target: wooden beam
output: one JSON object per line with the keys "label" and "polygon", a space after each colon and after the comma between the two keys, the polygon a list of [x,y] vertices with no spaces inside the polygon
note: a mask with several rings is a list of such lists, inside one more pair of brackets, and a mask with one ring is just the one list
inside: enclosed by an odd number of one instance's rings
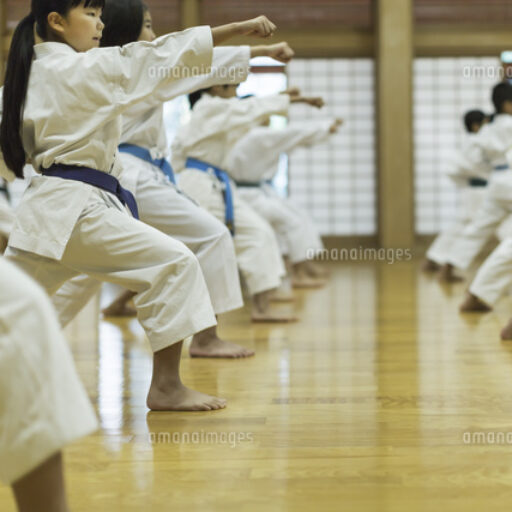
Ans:
{"label": "wooden beam", "polygon": [[387,248],[412,248],[414,241],[413,152],[412,91],[413,23],[413,0],[379,0],[377,8],[377,40],[376,50],[377,78],[376,82],[377,92],[378,161],[379,203],[379,238],[381,246]]}
{"label": "wooden beam", "polygon": [[181,14],[182,28],[184,29],[200,25],[201,24],[200,7],[201,0],[181,0]]}
{"label": "wooden beam", "polygon": [[476,27],[443,26],[439,27],[431,26],[429,27],[418,27],[415,31],[414,37],[415,55],[423,57],[448,56],[482,56],[499,55],[502,51],[512,49],[512,30],[499,27],[484,26]]}

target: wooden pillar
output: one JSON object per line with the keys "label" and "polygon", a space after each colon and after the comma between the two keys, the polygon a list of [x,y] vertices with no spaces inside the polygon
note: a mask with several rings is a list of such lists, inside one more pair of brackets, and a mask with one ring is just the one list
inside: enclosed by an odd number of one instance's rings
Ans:
{"label": "wooden pillar", "polygon": [[376,38],[376,67],[378,147],[379,219],[379,238],[381,246],[388,248],[412,248],[414,243],[413,129],[412,112],[412,85],[413,31],[413,0],[375,0],[377,37]]}
{"label": "wooden pillar", "polygon": [[6,4],[6,0],[0,0],[0,83],[3,84],[4,78],[6,58],[7,58],[6,50],[7,38],[7,19]]}
{"label": "wooden pillar", "polygon": [[201,0],[181,0],[181,14],[182,28],[184,29],[199,25],[201,24],[200,13],[200,4]]}

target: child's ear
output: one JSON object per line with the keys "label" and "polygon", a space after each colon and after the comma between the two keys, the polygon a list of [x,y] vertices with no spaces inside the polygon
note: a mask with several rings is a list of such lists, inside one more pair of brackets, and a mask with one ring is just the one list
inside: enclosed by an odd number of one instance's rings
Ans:
{"label": "child's ear", "polygon": [[63,23],[64,19],[63,18],[59,13],[55,12],[52,12],[48,14],[47,21],[49,26],[52,31],[59,33],[63,33],[64,29]]}

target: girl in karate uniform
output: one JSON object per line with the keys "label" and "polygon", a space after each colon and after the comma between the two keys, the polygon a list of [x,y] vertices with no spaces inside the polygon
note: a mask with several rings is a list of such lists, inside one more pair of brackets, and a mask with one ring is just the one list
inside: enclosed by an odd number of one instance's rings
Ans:
{"label": "girl in karate uniform", "polygon": [[[488,123],[488,118],[482,111],[473,110],[466,113],[464,117],[464,124],[467,133],[461,148],[450,161],[446,171],[447,176],[455,183],[459,190],[459,202],[456,217],[451,225],[440,233],[428,249],[422,268],[425,272],[436,272],[449,261],[451,251],[456,241],[458,235],[472,219],[479,208],[484,198],[489,177],[492,172],[492,167],[488,164],[475,166],[473,162],[480,152],[478,133],[484,125]],[[452,269],[448,268],[444,270],[448,275],[448,280],[456,281],[458,277],[451,275]]]}
{"label": "girl in karate uniform", "polygon": [[[206,280],[216,315],[236,309],[243,305],[234,245],[231,235],[224,224],[179,191],[168,160],[168,145],[163,117],[163,105],[161,97],[156,95],[128,109],[123,116],[123,132],[120,148],[120,159],[123,165],[120,181],[123,186],[133,192],[136,199],[141,220],[182,242],[194,252],[198,258]],[[128,4],[123,0],[115,0],[108,3],[103,13],[102,19],[105,25],[101,46],[121,46],[137,40],[153,41],[156,37],[153,32],[151,14],[141,0]],[[220,47],[214,49],[212,71],[207,75],[186,79],[176,84],[176,95],[183,94],[221,82],[229,77],[236,83],[246,79],[249,71],[251,56],[272,56],[282,45],[251,47]],[[242,357],[255,354],[243,347],[218,339],[215,326],[194,336],[189,353],[196,357]],[[114,316],[126,314],[128,301],[134,294],[129,291],[115,301],[105,312]]]}
{"label": "girl in karate uniform", "polygon": [[20,512],[60,512],[68,510],[63,475],[62,449],[67,445],[95,431],[98,427],[97,420],[82,384],[78,378],[70,351],[60,329],[55,313],[44,291],[33,281],[11,263],[0,257],[0,481],[11,486]]}
{"label": "girl in karate uniform", "polygon": [[[234,144],[253,126],[259,124],[270,115],[287,113],[290,102],[302,103],[308,100],[298,97],[291,98],[287,93],[263,98],[252,98],[242,101],[236,98],[236,85],[225,84],[200,91],[190,96],[193,109],[190,121],[178,134],[172,145],[173,163],[184,191],[229,227],[233,234],[239,267],[253,300],[252,309],[252,319],[257,322],[294,321],[294,316],[273,311],[270,304],[271,293],[280,285],[282,277],[286,274],[277,240],[271,226],[241,198],[226,172],[226,158]],[[283,48],[283,56],[275,55],[283,62],[291,59],[293,55],[287,48]]]}
{"label": "girl in karate uniform", "polygon": [[[501,83],[493,88],[492,100],[497,113],[492,123],[488,124],[482,128],[476,136],[476,151],[467,154],[466,157],[472,169],[476,171],[487,168],[489,183],[485,190],[481,205],[469,223],[459,232],[450,248],[450,253],[446,263],[440,268],[440,281],[450,282],[460,280],[458,276],[453,276],[453,269],[468,270],[471,265],[502,224],[512,212],[512,173],[507,162],[506,153],[512,145],[512,86],[507,83]],[[487,309],[488,307],[469,293],[461,308],[468,311],[473,310]]]}
{"label": "girl in karate uniform", "polygon": [[50,296],[68,280],[80,274],[115,283],[136,292],[135,303],[139,319],[147,334],[154,354],[153,377],[147,400],[148,407],[154,410],[211,410],[225,407],[225,400],[191,390],[182,384],[179,374],[182,339],[216,325],[207,288],[197,259],[184,245],[130,216],[125,206],[137,217],[137,208],[133,196],[119,185],[118,179],[121,169],[117,153],[121,132],[121,113],[157,91],[164,96],[179,77],[208,73],[212,62],[213,46],[236,34],[245,33],[271,34],[276,28],[265,17],[217,28],[199,27],[161,37],[153,42],[139,42],[120,48],[98,48],[104,26],[101,20],[103,0],[32,0],[32,12],[18,26],[14,34],[8,61],[3,97],[3,115],[0,130],[0,142],[6,164],[11,171],[8,178],[21,177],[28,158],[40,176],[33,178],[18,208],[6,255],[42,284]]}
{"label": "girl in karate uniform", "polygon": [[288,153],[299,147],[309,147],[327,141],[330,135],[338,132],[341,120],[323,120],[304,123],[292,123],[283,129],[278,130],[265,126],[255,127],[234,146],[227,159],[227,171],[235,181],[240,195],[273,226],[285,255],[285,261],[289,260],[292,283],[295,287],[314,287],[324,283],[319,281],[316,267],[312,262],[314,254],[323,249],[323,244],[311,220],[288,199],[281,198],[270,183],[277,171],[280,154]]}

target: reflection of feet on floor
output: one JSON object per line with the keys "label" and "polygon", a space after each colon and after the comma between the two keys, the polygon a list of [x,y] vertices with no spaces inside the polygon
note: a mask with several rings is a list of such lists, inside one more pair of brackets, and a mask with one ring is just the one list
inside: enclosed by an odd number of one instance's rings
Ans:
{"label": "reflection of feet on floor", "polygon": [[215,337],[215,338],[202,342],[193,339],[189,349],[189,353],[191,357],[202,358],[244,358],[254,356],[255,352],[239,345]]}
{"label": "reflection of feet on floor", "polygon": [[306,277],[302,277],[298,278],[292,278],[292,287],[298,289],[303,288],[307,288],[314,289],[323,287],[327,284],[325,280]]}
{"label": "reflection of feet on floor", "polygon": [[476,296],[470,293],[468,293],[463,303],[461,304],[460,309],[461,312],[488,312],[493,309],[490,307]]}
{"label": "reflection of feet on floor", "polygon": [[124,318],[129,318],[136,317],[137,313],[136,309],[132,307],[125,303],[117,303],[115,302],[106,308],[101,311],[105,317]]}
{"label": "reflection of feet on floor", "polygon": [[208,411],[221,409],[225,408],[227,403],[225,399],[211,396],[190,389],[181,384],[175,387],[170,387],[166,389],[160,388],[152,384],[147,399],[147,404],[148,408],[154,411]]}
{"label": "reflection of feet on floor", "polygon": [[422,271],[429,273],[439,271],[441,267],[440,265],[433,261],[426,258],[423,262],[421,267]]}
{"label": "reflection of feet on floor", "polygon": [[252,322],[259,323],[293,323],[298,321],[298,317],[297,317],[291,313],[282,313],[275,311],[268,311],[264,312],[252,311]]}
{"label": "reflection of feet on floor", "polygon": [[452,265],[445,265],[440,269],[439,278],[440,283],[458,283],[464,281],[463,277],[454,274],[454,269]]}
{"label": "reflection of feet on floor", "polygon": [[501,333],[501,339],[505,341],[508,340],[512,340],[512,318],[502,330]]}

